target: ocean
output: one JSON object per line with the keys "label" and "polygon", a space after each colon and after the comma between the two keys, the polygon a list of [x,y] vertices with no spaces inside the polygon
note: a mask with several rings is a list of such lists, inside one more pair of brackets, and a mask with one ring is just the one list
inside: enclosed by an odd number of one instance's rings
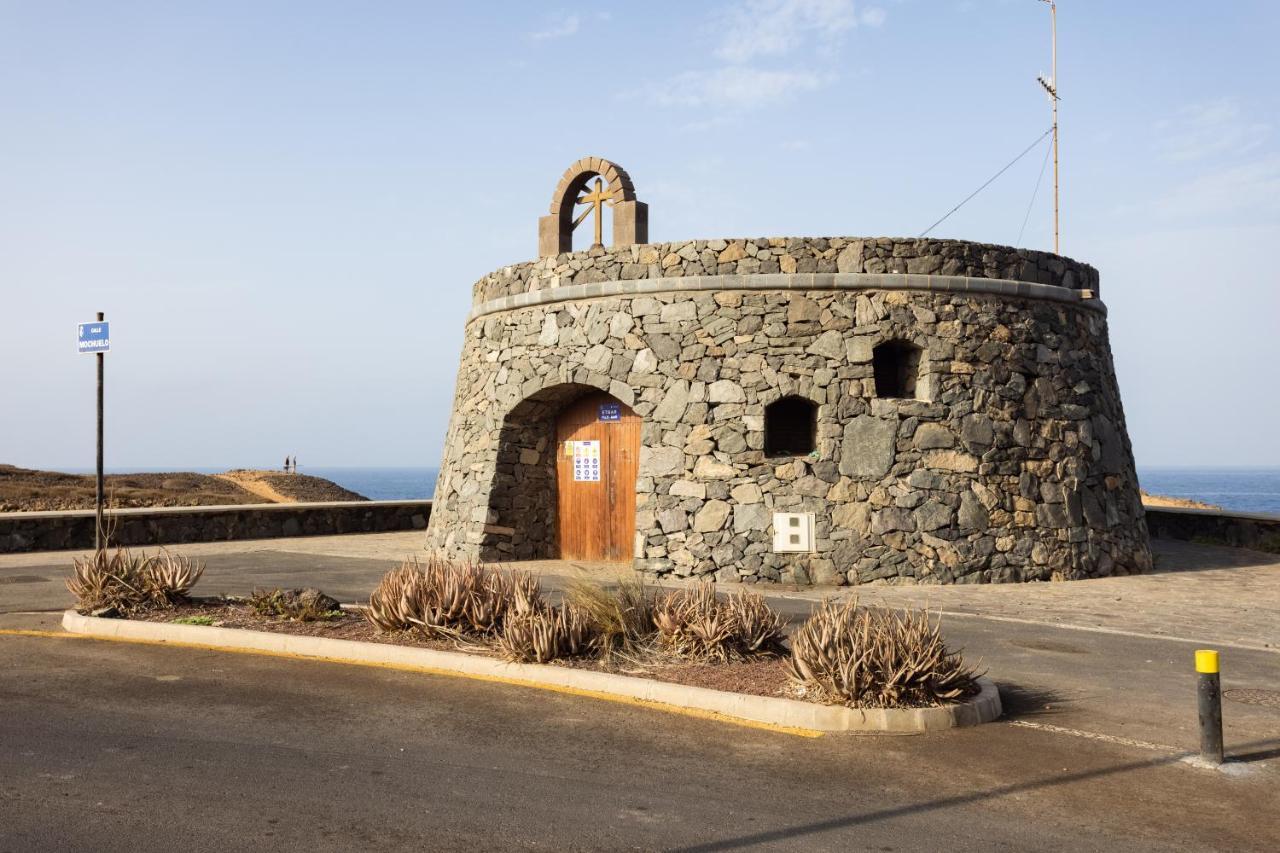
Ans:
{"label": "ocean", "polygon": [[1141,487],[1150,494],[1194,499],[1239,512],[1280,515],[1280,468],[1139,467],[1138,474]]}
{"label": "ocean", "polygon": [[406,500],[429,499],[433,497],[438,468],[432,467],[407,467],[403,468],[323,467],[313,468],[303,465],[298,472],[331,480],[339,485],[375,500]]}
{"label": "ocean", "polygon": [[[438,467],[313,467],[301,465],[298,473],[324,478],[373,500],[410,500],[429,499],[433,497]],[[223,473],[233,468],[248,466],[125,467],[106,466],[105,474],[158,473],[182,471],[205,474]],[[75,474],[94,474],[93,468],[75,467],[62,467],[54,470]]]}
{"label": "ocean", "polygon": [[[1138,472],[1141,487],[1152,494],[1193,499],[1241,512],[1280,515],[1280,468],[1139,467]],[[433,496],[438,467],[318,467],[302,466],[300,473],[323,477],[374,500],[400,500],[429,499]],[[228,467],[200,467],[183,469],[202,473],[220,473]],[[107,473],[132,473],[148,469],[109,469]],[[93,473],[88,469],[80,468],[71,473]]]}

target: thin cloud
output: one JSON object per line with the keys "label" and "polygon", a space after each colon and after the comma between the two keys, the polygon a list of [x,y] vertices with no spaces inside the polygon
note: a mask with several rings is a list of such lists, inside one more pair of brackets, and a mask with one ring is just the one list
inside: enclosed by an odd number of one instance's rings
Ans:
{"label": "thin cloud", "polygon": [[1253,221],[1272,221],[1280,215],[1280,155],[1271,155],[1251,162],[1233,165],[1198,176],[1174,188],[1157,200],[1152,207],[1156,217],[1164,221],[1191,220],[1203,221],[1212,216],[1241,216]]}
{"label": "thin cloud", "polygon": [[715,52],[717,57],[732,63],[743,63],[762,56],[783,56],[795,51],[812,38],[829,45],[858,24],[859,19],[852,0],[747,0],[749,1],[728,11],[724,17],[725,26],[720,45]]}
{"label": "thin cloud", "polygon": [[[716,16],[718,38],[711,53],[724,64],[718,67],[680,72],[641,90],[649,101],[663,107],[703,108],[740,113],[786,97],[811,92],[834,82],[838,78],[828,65],[846,33],[859,25],[877,27],[883,24],[887,13],[875,5],[859,11],[852,0],[744,0]],[[784,60],[804,55],[805,61],[785,63],[791,67],[779,67],[769,60]],[[699,122],[720,122],[724,116],[701,116]],[[827,61],[814,66],[814,57]]]}
{"label": "thin cloud", "polygon": [[652,88],[649,93],[651,100],[661,106],[702,107],[710,104],[740,108],[765,100],[816,89],[828,81],[821,74],[802,70],[766,70],[743,66],[729,66],[707,71],[690,71],[679,74]]}
{"label": "thin cloud", "polygon": [[1224,156],[1237,157],[1255,150],[1265,142],[1272,128],[1265,122],[1254,120],[1245,113],[1237,98],[1223,97],[1212,101],[1190,105],[1181,109],[1175,117],[1158,123],[1157,127],[1161,132],[1159,149],[1167,162],[1184,163]]}
{"label": "thin cloud", "polygon": [[866,26],[875,27],[879,27],[885,22],[887,15],[886,11],[882,8],[878,7],[871,7],[861,12],[859,18],[861,24]]}
{"label": "thin cloud", "polygon": [[579,16],[575,14],[567,14],[552,22],[544,29],[530,33],[529,38],[536,41],[562,38],[576,34],[580,30],[581,22]]}

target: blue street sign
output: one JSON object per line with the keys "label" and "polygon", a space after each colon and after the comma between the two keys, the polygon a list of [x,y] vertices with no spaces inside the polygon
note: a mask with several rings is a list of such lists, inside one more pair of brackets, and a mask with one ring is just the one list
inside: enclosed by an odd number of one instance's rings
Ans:
{"label": "blue street sign", "polygon": [[82,353],[89,353],[106,352],[110,350],[109,322],[104,322],[78,323],[78,351]]}
{"label": "blue street sign", "polygon": [[620,403],[602,403],[599,407],[598,421],[621,421]]}

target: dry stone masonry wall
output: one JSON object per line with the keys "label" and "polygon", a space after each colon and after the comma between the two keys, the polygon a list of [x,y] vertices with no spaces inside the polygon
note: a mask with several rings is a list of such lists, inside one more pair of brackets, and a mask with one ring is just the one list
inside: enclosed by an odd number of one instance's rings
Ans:
{"label": "dry stone masonry wall", "polygon": [[1098,292],[1098,274],[1094,267],[1049,253],[955,240],[838,237],[832,238],[772,238],[704,240],[633,246],[563,254],[499,269],[474,284],[473,295],[477,305],[505,296],[575,284],[673,277],[783,273],[898,273],[1016,280]]}
{"label": "dry stone masonry wall", "polygon": [[[1142,572],[1150,566],[1147,535],[1108,342],[1105,312],[1095,298],[1098,274],[1089,266],[1043,253],[951,241],[777,238],[689,242],[567,254],[497,271],[475,284],[476,312],[467,327],[452,418],[428,532],[428,549],[448,556],[487,560],[555,557],[555,415],[564,404],[588,391],[602,389],[633,408],[643,421],[635,525],[635,564],[648,572],[736,580],[838,583],[1027,581]],[[816,404],[815,449],[805,456],[766,456],[764,407],[793,394]],[[915,400],[878,397],[872,354],[888,340],[919,348]],[[628,280],[658,286],[657,293],[625,292],[505,308],[502,298],[574,285]],[[773,553],[771,524],[774,512],[811,512],[816,520],[812,553]],[[1004,279],[1073,290],[1069,301],[1026,297],[1010,282],[1007,292],[968,292],[964,278]],[[846,274],[824,289],[802,290],[814,273],[868,274],[886,287],[851,284]],[[674,279],[701,276],[700,289],[683,291]],[[725,290],[706,287],[711,276],[724,276]]]}

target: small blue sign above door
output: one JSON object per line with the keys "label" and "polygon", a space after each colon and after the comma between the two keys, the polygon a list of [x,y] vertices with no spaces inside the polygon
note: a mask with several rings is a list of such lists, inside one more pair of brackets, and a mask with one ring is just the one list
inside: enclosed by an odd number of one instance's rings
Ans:
{"label": "small blue sign above door", "polygon": [[621,421],[621,408],[619,403],[600,403],[598,421]]}

